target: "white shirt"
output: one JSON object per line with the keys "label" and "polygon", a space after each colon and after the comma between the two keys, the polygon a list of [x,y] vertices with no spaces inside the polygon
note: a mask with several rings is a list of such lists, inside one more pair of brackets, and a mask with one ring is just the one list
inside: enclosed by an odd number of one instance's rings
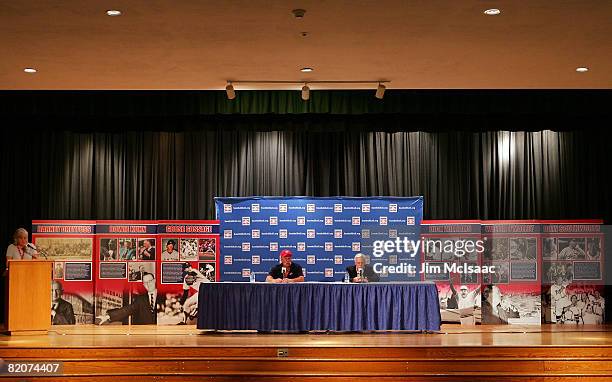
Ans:
{"label": "white shirt", "polygon": [[[13,244],[10,244],[7,248],[6,255],[6,259],[21,260],[21,259],[26,260],[32,260],[33,258],[32,254],[36,254],[36,252],[32,249],[27,246],[24,248],[23,252],[19,251],[18,247]],[[22,258],[22,253],[23,253],[23,257]]]}

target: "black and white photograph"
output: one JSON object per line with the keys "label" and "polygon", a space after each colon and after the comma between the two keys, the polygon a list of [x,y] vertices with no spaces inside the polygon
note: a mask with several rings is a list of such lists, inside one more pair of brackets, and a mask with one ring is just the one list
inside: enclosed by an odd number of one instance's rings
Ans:
{"label": "black and white photograph", "polygon": [[528,238],[518,237],[516,238],[509,238],[509,252],[510,260],[518,260],[520,261],[531,260],[535,261],[537,256],[537,238]]}
{"label": "black and white photograph", "polygon": [[484,252],[483,256],[485,260],[499,261],[500,260],[509,260],[509,238],[503,238],[487,237],[484,241]]}
{"label": "black and white photograph", "polygon": [[199,265],[199,269],[200,273],[204,275],[208,281],[213,282],[215,282],[216,274],[216,265],[215,263],[205,262],[200,262]]}
{"label": "black and white photograph", "polygon": [[573,280],[573,262],[543,262],[542,267],[542,282],[545,284],[559,283],[557,284],[566,283],[570,284]]}
{"label": "black and white photograph", "polygon": [[192,238],[181,238],[180,241],[180,261],[198,261],[199,257],[198,252],[198,239]]}
{"label": "black and white photograph", "polygon": [[137,261],[139,262],[128,262],[128,280],[131,282],[142,281],[142,277],[147,273],[155,274],[155,262]]}
{"label": "black and white photograph", "polygon": [[586,241],[584,237],[580,238],[574,238],[558,237],[558,260],[586,260],[586,249],[585,245]]}
{"label": "black and white photograph", "polygon": [[542,240],[542,256],[543,260],[557,260],[557,239],[554,237],[543,237]]}
{"label": "black and white photograph", "polygon": [[119,253],[118,248],[118,239],[112,238],[104,238],[100,240],[100,261],[109,261],[118,260]]}
{"label": "black and white photograph", "polygon": [[596,237],[592,238],[586,238],[586,260],[600,260],[602,256],[601,239],[602,238]]}
{"label": "black and white photograph", "polygon": [[38,237],[36,240],[36,245],[38,252],[42,253],[49,260],[57,261],[66,260],[70,261],[72,260],[91,261],[93,253],[93,239],[89,238],[64,238]]}

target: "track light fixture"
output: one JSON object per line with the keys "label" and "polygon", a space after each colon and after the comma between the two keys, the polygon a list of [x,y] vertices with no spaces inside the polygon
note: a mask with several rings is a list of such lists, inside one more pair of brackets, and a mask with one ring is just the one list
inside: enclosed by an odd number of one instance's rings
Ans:
{"label": "track light fixture", "polygon": [[[371,81],[372,80],[361,81],[336,81],[332,80],[328,81],[322,80],[315,80],[306,82],[300,81],[269,80],[234,80],[230,81],[228,80],[226,87],[227,98],[231,100],[236,97],[233,85],[234,83],[251,84],[266,84],[283,85],[287,84],[292,85],[302,84],[301,93],[302,100],[309,100],[310,96],[310,88],[309,84],[331,84],[335,85],[350,84],[377,84],[375,96],[378,99],[383,99],[386,88],[385,84],[391,82],[387,80]],[[338,88],[336,85],[334,88]],[[344,89],[350,89],[349,87]]]}
{"label": "track light fixture", "polygon": [[235,91],[233,86],[231,82],[228,81],[228,82],[225,88],[227,96],[228,99],[231,100],[235,99],[236,97]]}
{"label": "track light fixture", "polygon": [[378,99],[383,99],[386,88],[383,83],[379,83],[376,91],[375,96]]}
{"label": "track light fixture", "polygon": [[310,89],[307,83],[304,83],[304,84],[301,91],[301,98],[305,101],[309,100],[310,96]]}

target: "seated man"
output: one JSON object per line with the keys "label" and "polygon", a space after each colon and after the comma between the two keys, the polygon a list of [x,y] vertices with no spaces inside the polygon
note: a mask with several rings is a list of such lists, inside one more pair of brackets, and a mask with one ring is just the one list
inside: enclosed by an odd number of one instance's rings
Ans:
{"label": "seated man", "polygon": [[379,275],[375,273],[372,266],[366,264],[365,254],[358,253],[354,258],[355,265],[347,267],[346,270],[349,276],[349,281],[359,283],[368,282],[376,282],[380,281]]}
{"label": "seated man", "polygon": [[273,267],[270,271],[266,279],[266,282],[281,283],[287,283],[304,282],[303,270],[301,266],[292,262],[292,252],[287,249],[281,251],[280,258],[281,263]]}

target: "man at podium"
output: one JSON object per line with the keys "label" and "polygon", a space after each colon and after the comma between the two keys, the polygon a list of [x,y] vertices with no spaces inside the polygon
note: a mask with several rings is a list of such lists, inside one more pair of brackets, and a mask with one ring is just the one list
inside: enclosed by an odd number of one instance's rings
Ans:
{"label": "man at podium", "polygon": [[35,246],[28,242],[28,231],[23,228],[18,228],[15,232],[13,236],[14,243],[8,246],[6,253],[6,260],[30,260],[38,258],[38,253]]}

